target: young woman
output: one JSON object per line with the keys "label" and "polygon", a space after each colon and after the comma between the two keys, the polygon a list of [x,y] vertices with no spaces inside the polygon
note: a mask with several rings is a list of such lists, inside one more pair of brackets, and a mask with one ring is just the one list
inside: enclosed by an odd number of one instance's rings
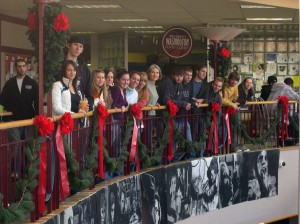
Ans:
{"label": "young woman", "polygon": [[98,104],[99,103],[105,106],[107,106],[108,98],[108,91],[105,79],[105,75],[104,71],[100,69],[97,69],[92,72],[92,83],[94,102],[94,106],[95,108]]}
{"label": "young woman", "polygon": [[237,103],[238,101],[241,105],[242,106],[248,103],[246,102],[248,101],[252,101],[252,97],[254,96],[254,92],[253,87],[252,89],[253,83],[252,78],[248,77],[246,77],[243,81],[238,87],[238,96]]}
{"label": "young woman", "polygon": [[131,104],[135,104],[138,100],[138,92],[136,91],[136,87],[139,85],[140,79],[141,78],[139,73],[136,71],[134,71],[130,73],[130,78],[129,85],[126,89],[126,97],[128,104],[133,105]]}
{"label": "young woman", "polygon": [[[162,77],[161,70],[159,66],[155,64],[153,64],[148,68],[147,72],[148,78],[148,83],[147,83],[149,94],[149,98],[148,105],[154,106],[157,105],[158,98],[158,94],[156,88],[156,81],[160,79]],[[155,116],[156,114],[154,110],[148,112],[150,116]]]}
{"label": "young woman", "polygon": [[61,69],[60,80],[54,83],[53,82],[52,95],[52,107],[53,115],[57,116],[62,115],[66,112],[77,113],[82,113],[86,114],[88,110],[88,104],[85,109],[79,107],[82,96],[79,90],[77,80],[77,66],[75,62],[71,60],[66,60],[63,64]]}
{"label": "young woman", "polygon": [[105,74],[106,85],[108,88],[114,86],[114,76],[113,71],[109,68],[104,68],[103,70]]}

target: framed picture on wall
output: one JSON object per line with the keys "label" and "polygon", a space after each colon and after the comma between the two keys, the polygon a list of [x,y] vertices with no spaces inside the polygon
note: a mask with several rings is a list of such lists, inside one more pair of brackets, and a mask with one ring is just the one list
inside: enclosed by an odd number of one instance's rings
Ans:
{"label": "framed picture on wall", "polygon": [[287,64],[277,64],[277,74],[280,76],[286,76],[287,74]]}

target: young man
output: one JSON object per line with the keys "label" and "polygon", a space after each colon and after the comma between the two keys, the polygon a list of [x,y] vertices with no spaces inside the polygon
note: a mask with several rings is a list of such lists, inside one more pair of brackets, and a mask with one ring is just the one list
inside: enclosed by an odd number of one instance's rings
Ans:
{"label": "young man", "polygon": [[69,40],[67,46],[68,47],[68,51],[65,60],[73,60],[78,66],[78,71],[79,77],[78,75],[79,85],[80,89],[83,96],[88,99],[89,105],[89,109],[92,110],[93,108],[93,96],[91,84],[91,80],[90,82],[91,77],[90,72],[88,68],[86,63],[85,63],[83,58],[79,56],[83,53],[84,47],[84,40],[82,37],[78,36],[72,36]]}
{"label": "young man", "polygon": [[[14,121],[27,119],[31,119],[38,115],[38,86],[36,82],[28,76],[26,75],[27,69],[27,65],[24,59],[17,59],[15,63],[16,72],[16,76],[8,80],[5,84],[3,88],[2,92],[0,96],[0,104],[3,105],[5,110],[12,112],[12,116],[7,117],[7,121]],[[17,141],[26,138],[26,127],[22,127],[16,128],[9,129],[9,141]]]}
{"label": "young man", "polygon": [[203,93],[204,92],[206,92],[208,87],[206,79],[207,73],[207,66],[205,65],[200,65],[202,66],[197,65],[195,69],[195,76],[192,81],[192,90],[193,88],[192,98],[195,103],[199,103],[198,98],[199,100],[199,95]]}
{"label": "young man", "polygon": [[237,103],[236,105],[235,102],[238,98],[238,85],[237,85],[240,79],[240,77],[237,72],[231,72],[228,77],[228,82],[226,83],[224,88],[222,92],[222,103],[224,106],[231,107],[235,109],[238,109]]}
{"label": "young man", "polygon": [[273,75],[271,76],[269,76],[268,79],[268,85],[263,85],[261,90],[261,94],[260,97],[264,100],[266,101],[268,98],[271,92],[272,87],[276,82],[277,84],[277,77]]}

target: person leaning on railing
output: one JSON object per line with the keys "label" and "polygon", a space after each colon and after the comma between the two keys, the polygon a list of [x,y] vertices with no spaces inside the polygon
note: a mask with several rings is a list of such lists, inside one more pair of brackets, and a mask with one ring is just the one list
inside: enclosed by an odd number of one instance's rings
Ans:
{"label": "person leaning on railing", "polygon": [[94,101],[93,107],[96,107],[99,103],[107,107],[108,108],[110,108],[112,101],[111,97],[109,97],[107,84],[106,83],[105,77],[105,73],[104,71],[100,69],[97,69],[92,72],[91,83],[92,81],[91,85],[93,89],[93,93]]}
{"label": "person leaning on railing", "polygon": [[245,106],[246,105],[248,101],[252,101],[252,98],[254,95],[255,94],[253,88],[253,81],[251,77],[246,77],[243,81],[238,87],[238,97],[237,102],[240,103],[241,106]]}
{"label": "person leaning on railing", "polygon": [[240,79],[240,77],[237,72],[231,72],[228,77],[228,81],[229,82],[225,83],[223,90],[221,91],[222,99],[222,105],[224,106],[233,107],[234,109],[238,109],[238,107],[236,103],[234,103],[238,98],[239,97],[238,92],[238,87],[237,85]]}
{"label": "person leaning on railing", "polygon": [[80,102],[82,98],[81,92],[78,88],[77,79],[78,79],[77,74],[77,66],[75,62],[71,60],[66,60],[63,64],[61,69],[60,80],[54,83],[53,82],[52,95],[52,111],[53,115],[57,116],[62,115],[66,112],[77,113],[81,113],[86,114],[88,110],[88,103],[84,109],[80,108]]}

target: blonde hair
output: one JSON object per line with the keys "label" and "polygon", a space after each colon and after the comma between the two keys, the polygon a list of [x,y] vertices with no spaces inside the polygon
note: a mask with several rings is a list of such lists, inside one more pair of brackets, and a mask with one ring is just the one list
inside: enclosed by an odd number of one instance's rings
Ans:
{"label": "blonde hair", "polygon": [[103,98],[106,103],[107,101],[108,93],[108,89],[106,83],[106,81],[104,81],[103,85],[100,87],[97,86],[96,82],[96,78],[97,74],[102,73],[104,74],[104,78],[105,76],[105,72],[101,69],[97,69],[92,72],[91,83],[91,85],[93,90],[93,94],[96,91],[100,96],[103,92]]}
{"label": "blonde hair", "polygon": [[147,73],[143,72],[140,72],[139,74],[141,78],[140,77],[140,82],[143,81],[147,82],[146,83],[146,85],[139,91],[138,92],[138,101],[142,100],[143,99],[146,97],[146,93],[148,90],[147,85],[148,77]]}

